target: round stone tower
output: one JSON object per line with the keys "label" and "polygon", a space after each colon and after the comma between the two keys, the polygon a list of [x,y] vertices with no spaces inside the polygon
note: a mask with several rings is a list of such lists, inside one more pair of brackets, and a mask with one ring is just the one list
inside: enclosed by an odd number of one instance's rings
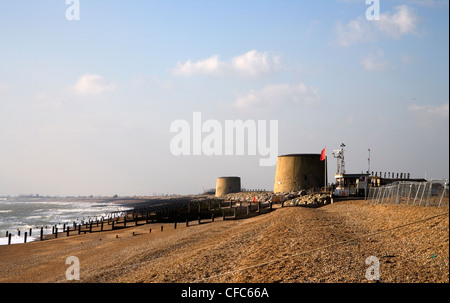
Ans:
{"label": "round stone tower", "polygon": [[229,193],[236,193],[241,191],[241,182],[240,177],[219,177],[217,179],[215,197],[220,197],[225,195]]}
{"label": "round stone tower", "polygon": [[318,188],[323,187],[325,183],[325,161],[320,160],[320,154],[291,154],[278,157],[277,162],[274,186],[274,193],[283,192],[296,191],[305,189]]}

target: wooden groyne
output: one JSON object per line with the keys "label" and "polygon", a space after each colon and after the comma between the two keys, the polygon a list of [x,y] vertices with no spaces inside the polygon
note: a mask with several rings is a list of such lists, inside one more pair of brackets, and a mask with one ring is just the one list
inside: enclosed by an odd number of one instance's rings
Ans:
{"label": "wooden groyne", "polygon": [[[204,198],[202,199],[175,199],[175,201],[165,201],[148,205],[139,204],[135,205],[133,210],[122,212],[112,212],[106,217],[97,218],[93,220],[88,220],[82,223],[62,224],[53,225],[51,233],[44,233],[44,227],[38,228],[39,237],[35,241],[41,241],[90,233],[109,231],[156,223],[173,223],[176,230],[178,223],[185,223],[188,228],[190,222],[195,221],[201,224],[208,222],[214,222],[216,218],[222,218],[222,220],[233,220],[246,218],[268,212],[272,210],[272,202],[244,201],[220,199],[218,198]],[[37,231],[31,228],[23,234],[23,243],[27,243],[27,238]],[[7,231],[8,245],[11,244],[12,233]],[[20,235],[20,229],[17,235]],[[160,230],[163,231],[162,225]]]}

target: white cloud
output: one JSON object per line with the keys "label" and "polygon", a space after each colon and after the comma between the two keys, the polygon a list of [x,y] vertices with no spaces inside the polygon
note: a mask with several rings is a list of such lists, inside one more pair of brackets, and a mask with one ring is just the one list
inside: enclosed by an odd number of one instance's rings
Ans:
{"label": "white cloud", "polygon": [[75,85],[74,84],[74,89],[77,93],[82,94],[97,94],[101,93],[115,90],[117,87],[117,85],[109,81],[105,80],[102,76],[95,74],[86,74],[80,77],[79,77]]}
{"label": "white cloud", "polygon": [[449,103],[447,103],[439,106],[431,105],[421,105],[413,104],[409,106],[408,105],[408,110],[412,112],[414,112],[422,116],[423,117],[427,116],[428,117],[435,117],[448,118],[449,116]]}
{"label": "white cloud", "polygon": [[371,53],[366,57],[362,59],[362,63],[365,69],[371,71],[380,71],[388,69],[388,65],[387,61],[383,59],[384,55],[384,52],[380,49],[375,53]]}
{"label": "white cloud", "polygon": [[231,65],[234,70],[246,75],[255,76],[268,73],[273,70],[279,68],[280,64],[280,56],[272,56],[267,52],[260,52],[253,50],[242,55],[232,58]]}
{"label": "white cloud", "polygon": [[195,62],[194,63],[189,60],[185,64],[178,63],[176,68],[174,69],[173,74],[176,76],[181,76],[204,75],[209,75],[221,73],[224,66],[224,63],[220,61],[218,54],[213,56],[206,59]]}
{"label": "white cloud", "polygon": [[173,71],[173,76],[213,75],[238,74],[248,76],[257,76],[269,73],[272,71],[280,67],[280,57],[273,55],[268,52],[260,52],[256,50],[252,50],[244,54],[232,58],[229,62],[221,61],[218,55],[194,62],[190,60],[184,63],[178,62]]}
{"label": "white cloud", "polygon": [[418,17],[415,13],[413,9],[405,5],[401,5],[394,8],[396,13],[392,14],[388,12],[380,15],[380,19],[379,22],[374,22],[380,31],[389,36],[397,39],[406,34],[416,34],[416,29],[418,22]]}
{"label": "white cloud", "polygon": [[349,47],[351,45],[355,43],[367,41],[371,40],[372,34],[370,27],[370,23],[366,20],[361,17],[359,17],[354,20],[350,21],[348,24],[344,25],[339,21],[336,28],[337,37],[336,41],[338,45],[345,47]]}
{"label": "white cloud", "polygon": [[419,17],[413,9],[405,5],[394,7],[394,13],[386,12],[380,15],[380,20],[368,20],[365,18],[360,16],[346,24],[342,24],[342,22],[338,22],[336,26],[336,38],[335,42],[339,45],[344,47],[348,47],[353,44],[361,42],[369,42],[381,37],[386,37],[398,39],[404,35],[411,34],[417,34],[417,28],[419,21]]}
{"label": "white cloud", "polygon": [[315,20],[311,22],[310,22],[306,30],[306,35],[308,35],[308,36],[320,25],[320,21],[319,20]]}
{"label": "white cloud", "polygon": [[300,103],[306,105],[312,105],[318,103],[320,100],[320,96],[317,88],[309,87],[302,83],[297,85],[281,84],[267,86],[260,90],[252,90],[247,94],[239,97],[235,100],[234,107],[239,108],[244,108],[263,107],[283,104],[284,103]]}

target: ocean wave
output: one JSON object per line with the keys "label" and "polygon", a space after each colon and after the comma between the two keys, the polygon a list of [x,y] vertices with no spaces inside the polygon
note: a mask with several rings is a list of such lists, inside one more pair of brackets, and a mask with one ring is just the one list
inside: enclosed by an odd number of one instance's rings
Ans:
{"label": "ocean wave", "polygon": [[[12,203],[8,206],[0,202],[1,209],[0,212],[0,245],[7,244],[7,240],[4,236],[7,231],[11,232],[13,236],[12,243],[23,243],[23,236],[25,231],[29,231],[29,228],[33,228],[33,237],[28,236],[27,242],[31,242],[41,226],[47,226],[51,229],[52,225],[57,225],[61,229],[64,223],[70,225],[74,222],[79,223],[83,221],[94,220],[107,217],[113,212],[131,209],[131,207],[113,203],[93,203],[87,202],[80,203],[58,202],[48,202],[44,201],[38,202],[18,202]],[[22,237],[14,238],[19,229]],[[44,229],[44,234],[47,232]]]}
{"label": "ocean wave", "polygon": [[[11,238],[11,244],[20,244],[24,243],[25,239],[24,238],[24,234],[19,235],[21,236],[16,235],[12,235]],[[41,238],[39,237],[41,236],[31,236],[27,235],[27,243],[35,241]],[[9,240],[7,237],[1,237],[0,240],[0,245],[7,245]]]}

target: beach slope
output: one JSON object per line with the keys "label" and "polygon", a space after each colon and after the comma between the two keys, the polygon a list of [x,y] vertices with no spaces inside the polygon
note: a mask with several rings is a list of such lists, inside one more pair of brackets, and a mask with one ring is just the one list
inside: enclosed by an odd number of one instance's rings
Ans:
{"label": "beach slope", "polygon": [[0,246],[0,282],[78,282],[67,280],[66,273],[70,266],[65,262],[70,255],[78,258],[80,267],[80,282],[92,283],[115,282],[160,282],[164,283],[183,282],[256,282],[260,283],[289,282],[368,282],[366,259],[372,255],[380,261],[380,281],[389,283],[404,282],[449,282],[449,208],[402,205],[371,205],[361,200],[336,202],[319,208],[295,207],[277,207],[271,212],[246,219],[224,221],[219,217],[214,221],[190,222],[188,227],[183,223],[178,223],[176,230],[173,223],[154,223],[118,230],[91,233],[36,242],[6,246]]}

